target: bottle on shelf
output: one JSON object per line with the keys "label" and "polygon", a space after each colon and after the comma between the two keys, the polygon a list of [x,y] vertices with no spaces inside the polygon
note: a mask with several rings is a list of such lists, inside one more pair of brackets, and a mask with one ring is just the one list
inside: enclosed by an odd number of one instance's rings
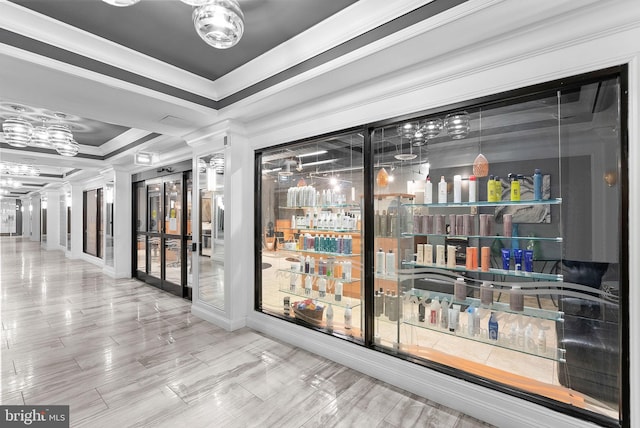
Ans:
{"label": "bottle on shelf", "polygon": [[444,176],[441,176],[441,180],[438,184],[438,203],[441,204],[446,204],[447,202],[447,184]]}
{"label": "bottle on shelf", "polygon": [[542,177],[541,170],[539,169],[535,169],[534,171],[533,180],[534,200],[542,200]]}
{"label": "bottle on shelf", "polygon": [[449,307],[449,303],[447,299],[446,298],[442,300],[440,311],[440,327],[444,329],[448,328]]}
{"label": "bottle on shelf", "polygon": [[491,314],[488,323],[488,330],[489,336],[488,336],[490,340],[498,340],[499,328],[497,317],[495,313],[496,312],[491,312]]}
{"label": "bottle on shelf", "polygon": [[334,297],[335,301],[340,301],[342,300],[343,290],[343,284],[341,281],[337,281],[335,285],[335,293]]}
{"label": "bottle on shelf", "polygon": [[542,355],[546,355],[547,353],[547,349],[546,334],[544,329],[540,327],[537,342],[537,350],[538,354]]}
{"label": "bottle on shelf", "polygon": [[352,310],[348,303],[345,308],[344,315],[344,325],[345,329],[350,330],[352,326]]}
{"label": "bottle on shelf", "polygon": [[510,173],[509,172],[508,177],[510,184],[510,200],[513,201],[520,201],[520,183],[516,174]]}
{"label": "bottle on shelf", "polygon": [[469,178],[469,184],[468,189],[469,195],[468,200],[471,204],[477,201],[476,177],[475,175],[470,175]]}
{"label": "bottle on shelf", "polygon": [[487,202],[494,202],[497,200],[496,197],[496,193],[494,185],[495,181],[494,180],[494,176],[490,175],[488,180],[487,183]]}
{"label": "bottle on shelf", "polygon": [[495,176],[494,179],[494,190],[495,194],[493,203],[494,202],[498,202],[502,201],[502,191],[503,191],[502,187],[502,183],[499,176]]}
{"label": "bottle on shelf", "polygon": [[393,275],[395,272],[395,264],[396,266],[395,258],[395,254],[394,254],[392,249],[389,249],[389,251],[386,255],[385,268],[386,266],[386,273],[389,275]]}
{"label": "bottle on shelf", "polygon": [[334,317],[333,309],[331,304],[329,304],[327,308],[325,316],[326,316],[326,326],[327,330],[332,331],[333,329],[333,315]]}
{"label": "bottle on shelf", "polygon": [[461,203],[462,201],[462,179],[461,175],[454,175],[453,188],[453,202],[456,203]]}
{"label": "bottle on shelf", "polygon": [[385,254],[382,248],[379,248],[379,250],[376,254],[376,273],[379,274],[384,275],[385,271]]}
{"label": "bottle on shelf", "polygon": [[305,281],[305,295],[310,296],[312,291],[312,277],[309,275],[307,275]]}
{"label": "bottle on shelf", "polygon": [[375,293],[374,300],[374,316],[377,317],[381,316],[384,312],[384,292],[382,288],[381,288]]}
{"label": "bottle on shelf", "polygon": [[429,204],[433,203],[433,192],[432,183],[428,174],[427,176],[425,186],[425,201],[423,201],[427,204]]}
{"label": "bottle on shelf", "polygon": [[460,301],[465,301],[467,296],[466,284],[464,278],[460,277],[458,277],[455,282],[454,285],[454,294],[455,300]]}
{"label": "bottle on shelf", "polygon": [[532,353],[536,353],[537,351],[537,344],[535,340],[534,341],[533,328],[531,324],[532,323],[527,323],[526,327],[525,328],[525,350],[528,352]]}
{"label": "bottle on shelf", "polygon": [[323,298],[326,297],[327,281],[325,278],[320,278],[318,282],[319,297]]}

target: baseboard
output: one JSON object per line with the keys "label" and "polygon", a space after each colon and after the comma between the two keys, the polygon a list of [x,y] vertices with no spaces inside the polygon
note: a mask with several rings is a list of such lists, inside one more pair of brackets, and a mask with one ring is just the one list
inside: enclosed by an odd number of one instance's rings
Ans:
{"label": "baseboard", "polygon": [[227,330],[228,331],[233,331],[242,328],[246,326],[246,318],[243,317],[239,319],[229,319],[224,313],[216,311],[215,309],[202,305],[197,302],[193,302],[191,309],[191,313],[195,316]]}

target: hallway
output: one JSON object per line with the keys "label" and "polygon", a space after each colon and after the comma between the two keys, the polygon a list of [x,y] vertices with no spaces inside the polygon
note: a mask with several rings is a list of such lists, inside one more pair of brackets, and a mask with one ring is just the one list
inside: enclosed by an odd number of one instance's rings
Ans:
{"label": "hallway", "polygon": [[373,427],[427,426],[438,427],[485,427],[483,423],[378,381],[335,363],[246,329],[230,333],[190,315],[190,303],[135,280],[115,280],[103,275],[101,269],[83,261],[67,259],[61,251],[41,251],[39,243],[17,237],[1,237],[0,241],[1,271],[1,404],[70,404],[71,426],[100,427],[105,426],[188,427]]}

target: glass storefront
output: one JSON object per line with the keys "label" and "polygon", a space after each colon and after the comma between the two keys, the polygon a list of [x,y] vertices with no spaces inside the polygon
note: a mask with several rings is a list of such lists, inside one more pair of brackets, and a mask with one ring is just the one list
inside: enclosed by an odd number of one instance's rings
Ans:
{"label": "glass storefront", "polygon": [[104,230],[102,220],[103,215],[102,210],[103,188],[83,192],[83,252],[99,258],[103,257],[103,244]]}
{"label": "glass storefront", "polygon": [[190,264],[189,260],[191,236],[191,193],[192,179],[190,171],[134,182],[135,207],[134,211],[135,229],[133,267],[135,277],[160,288],[182,297],[191,298],[191,289],[188,283]]}
{"label": "glass storefront", "polygon": [[354,338],[365,346],[596,421],[609,422],[620,419],[621,369],[625,327],[618,309],[627,289],[627,238],[625,204],[626,193],[625,142],[625,69],[615,68],[386,121],[353,131],[261,150],[257,155],[257,176],[260,253],[256,264],[257,310],[336,336]]}

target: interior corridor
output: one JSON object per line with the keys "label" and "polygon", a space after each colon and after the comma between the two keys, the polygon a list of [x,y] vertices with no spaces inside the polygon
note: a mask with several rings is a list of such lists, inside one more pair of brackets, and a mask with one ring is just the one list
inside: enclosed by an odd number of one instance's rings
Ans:
{"label": "interior corridor", "polygon": [[18,237],[1,237],[1,404],[52,404],[70,405],[71,426],[220,427],[406,427],[482,427],[486,424],[408,393],[325,359],[247,329],[230,333],[190,315],[190,302],[134,280],[115,280],[103,274],[100,268],[83,261],[67,259],[61,251],[42,251],[39,243]]}

